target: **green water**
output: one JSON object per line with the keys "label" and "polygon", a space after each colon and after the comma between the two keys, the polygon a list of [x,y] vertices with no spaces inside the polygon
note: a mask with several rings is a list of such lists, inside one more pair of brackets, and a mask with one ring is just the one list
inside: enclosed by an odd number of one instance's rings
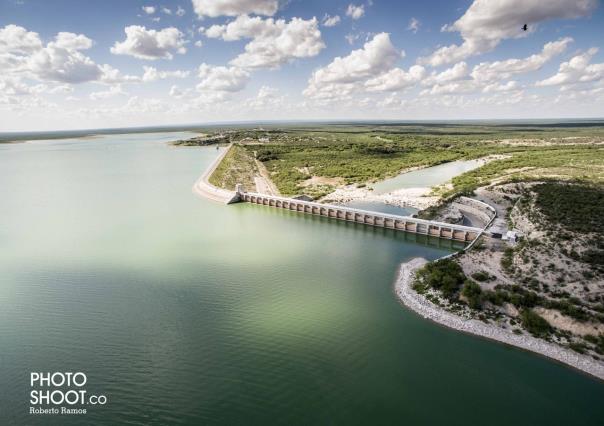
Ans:
{"label": "green water", "polygon": [[404,188],[409,188],[430,187],[443,184],[454,177],[479,167],[484,163],[480,160],[458,160],[423,169],[416,170],[400,174],[396,176],[376,183],[371,185],[375,194],[381,194]]}
{"label": "green water", "polygon": [[[415,256],[434,258],[449,253],[452,247],[434,240],[253,205],[224,206],[194,197],[190,187],[216,154],[213,148],[169,148],[164,142],[185,134],[109,135],[97,138],[0,145],[0,424],[303,424],[592,425],[604,423],[604,384],[568,368],[519,350],[445,329],[423,320],[399,305],[391,289],[399,262]],[[35,416],[29,414],[30,371],[84,371],[88,376],[87,392],[107,395],[108,404],[89,408],[85,416]]]}

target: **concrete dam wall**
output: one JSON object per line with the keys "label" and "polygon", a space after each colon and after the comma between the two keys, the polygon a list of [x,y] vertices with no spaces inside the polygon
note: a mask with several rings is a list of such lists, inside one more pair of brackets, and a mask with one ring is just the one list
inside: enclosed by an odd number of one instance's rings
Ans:
{"label": "concrete dam wall", "polygon": [[245,192],[239,189],[237,193],[240,201],[309,214],[373,226],[448,239],[463,242],[471,242],[480,235],[482,229],[473,227],[419,219],[407,216],[401,216],[357,209],[348,207],[324,204],[308,201],[255,193]]}

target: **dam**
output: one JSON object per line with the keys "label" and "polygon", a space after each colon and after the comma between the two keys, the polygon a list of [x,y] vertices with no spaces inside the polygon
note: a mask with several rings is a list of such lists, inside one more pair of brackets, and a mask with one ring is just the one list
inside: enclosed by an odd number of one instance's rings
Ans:
{"label": "dam", "polygon": [[201,197],[228,204],[244,202],[282,209],[344,221],[440,238],[467,243],[472,243],[483,233],[483,228],[474,227],[421,219],[409,216],[396,215],[365,210],[338,205],[332,205],[297,199],[244,191],[243,185],[237,184],[235,192],[216,187],[209,182],[209,178],[230,149],[231,145],[219,154],[193,186],[193,192]]}
{"label": "dam", "polygon": [[310,201],[249,192],[245,192],[239,184],[236,193],[239,202],[245,202],[330,218],[349,222],[419,234],[469,243],[478,237],[483,229],[473,227],[421,219],[408,216],[402,216],[358,209],[344,206],[324,204]]}

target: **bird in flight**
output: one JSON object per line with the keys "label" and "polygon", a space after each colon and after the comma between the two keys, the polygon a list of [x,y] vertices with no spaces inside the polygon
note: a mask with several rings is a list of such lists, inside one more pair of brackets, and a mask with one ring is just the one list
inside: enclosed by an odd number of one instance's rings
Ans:
{"label": "bird in flight", "polygon": [[522,30],[527,31],[528,27],[527,24],[524,24],[523,28],[522,26]]}

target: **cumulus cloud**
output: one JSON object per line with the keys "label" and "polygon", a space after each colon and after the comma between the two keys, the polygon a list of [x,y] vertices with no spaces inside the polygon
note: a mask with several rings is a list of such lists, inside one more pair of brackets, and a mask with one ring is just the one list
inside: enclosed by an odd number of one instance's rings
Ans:
{"label": "cumulus cloud", "polygon": [[425,75],[425,70],[423,66],[418,65],[414,65],[407,71],[400,68],[394,68],[387,72],[377,77],[370,79],[364,83],[368,91],[391,91],[400,90],[414,85],[423,79]]}
{"label": "cumulus cloud", "polygon": [[199,66],[199,71],[198,75],[201,81],[197,86],[198,90],[203,91],[208,90],[213,91],[236,92],[244,89],[248,81],[250,76],[248,72],[238,67],[212,66],[204,63]]}
{"label": "cumulus cloud", "polygon": [[146,60],[169,59],[173,59],[173,52],[181,54],[186,53],[185,42],[183,35],[177,28],[171,27],[165,28],[159,31],[151,29],[147,30],[145,26],[132,25],[125,28],[126,38],[123,42],[116,42],[111,49],[111,53],[119,55],[127,55]]}
{"label": "cumulus cloud", "polygon": [[283,64],[295,59],[315,56],[326,46],[323,42],[316,18],[306,20],[294,17],[288,22],[282,19],[276,20],[269,18],[252,17],[243,15],[224,25],[214,25],[204,31],[207,37],[214,38],[221,38],[227,41],[246,39],[252,39],[245,47],[245,51],[231,61],[231,65],[243,68],[277,68]]}
{"label": "cumulus cloud", "polygon": [[342,57],[336,57],[329,65],[314,72],[311,81],[314,84],[333,83],[347,83],[354,82],[378,75],[392,68],[393,64],[402,57],[402,53],[392,45],[389,34],[385,33],[381,33],[374,36],[372,40],[364,44],[363,48],[352,51],[348,56]]}
{"label": "cumulus cloud", "polygon": [[323,26],[328,27],[333,27],[339,24],[341,20],[340,16],[339,15],[331,16],[327,14],[326,14],[323,19],[322,24]]}
{"label": "cumulus cloud", "polygon": [[7,54],[24,54],[33,52],[42,48],[42,43],[37,33],[29,31],[22,27],[10,24],[0,29],[0,53]]}
{"label": "cumulus cloud", "polygon": [[55,39],[54,45],[60,48],[68,50],[85,50],[91,48],[93,44],[92,40],[82,34],[77,34],[66,32],[59,32]]}
{"label": "cumulus cloud", "polygon": [[349,4],[347,9],[346,12],[346,16],[348,16],[354,20],[357,20],[364,16],[365,12],[365,6],[363,5],[359,5]]}
{"label": "cumulus cloud", "polygon": [[42,81],[75,84],[89,82],[96,82],[110,84],[133,82],[140,82],[140,77],[122,74],[116,69],[107,64],[97,64],[82,52],[93,46],[93,41],[84,35],[65,32],[59,32],[53,39],[44,46],[37,33],[28,31],[24,28],[12,25],[0,29],[0,65],[5,75],[14,75]]}
{"label": "cumulus cloud", "polygon": [[541,52],[522,59],[510,59],[501,61],[489,62],[483,62],[475,66],[472,72],[472,77],[478,80],[485,81],[489,81],[507,79],[516,74],[526,73],[540,69],[543,65],[566,50],[568,46],[574,39],[567,37],[545,44]]}
{"label": "cumulus cloud", "polygon": [[146,14],[154,14],[156,10],[157,9],[153,6],[143,6],[142,9]]}
{"label": "cumulus cloud", "polygon": [[504,39],[524,37],[528,33],[521,30],[522,25],[528,24],[532,31],[536,24],[540,22],[554,19],[570,19],[582,17],[590,14],[597,5],[597,0],[579,0],[575,1],[559,0],[503,0],[499,1],[481,0],[475,0],[461,18],[452,24],[443,27],[443,31],[459,32],[464,42],[459,45],[455,44],[439,48],[434,53],[427,57],[419,59],[419,63],[434,66],[457,62],[471,56],[484,53],[492,50]]}
{"label": "cumulus cloud", "polygon": [[189,71],[183,71],[179,70],[173,71],[158,71],[155,67],[143,66],[144,72],[142,79],[143,82],[151,82],[164,79],[171,78],[185,78],[189,76]]}
{"label": "cumulus cloud", "polygon": [[277,12],[278,6],[278,0],[192,0],[194,12],[201,18],[205,16],[211,17],[226,16],[235,16],[249,14],[272,16]]}
{"label": "cumulus cloud", "polygon": [[549,78],[537,82],[535,86],[572,85],[597,81],[604,79],[604,63],[592,64],[590,63],[593,56],[598,52],[598,48],[592,48],[585,52],[573,57],[568,61],[561,64],[557,73]]}
{"label": "cumulus cloud", "polygon": [[468,76],[470,72],[467,63],[462,61],[447,69],[439,73],[433,71],[430,76],[426,78],[422,83],[426,85],[435,84],[440,84],[459,80],[464,78]]}
{"label": "cumulus cloud", "polygon": [[353,93],[364,90],[375,91],[387,90],[388,87],[400,87],[407,86],[408,81],[417,77],[422,67],[415,68],[407,72],[400,70],[393,70],[395,64],[404,54],[392,45],[389,34],[385,33],[380,33],[364,44],[363,48],[354,50],[348,55],[344,57],[337,57],[328,65],[315,71],[309,80],[308,86],[303,92],[305,96],[316,99],[349,99]]}
{"label": "cumulus cloud", "polygon": [[67,83],[77,83],[98,80],[102,77],[103,71],[101,67],[81,52],[92,47],[92,40],[83,35],[65,32],[58,33],[53,40],[44,46],[37,33],[28,31],[25,28],[13,25],[8,25],[0,30],[0,65],[6,75],[20,73],[39,80]]}

